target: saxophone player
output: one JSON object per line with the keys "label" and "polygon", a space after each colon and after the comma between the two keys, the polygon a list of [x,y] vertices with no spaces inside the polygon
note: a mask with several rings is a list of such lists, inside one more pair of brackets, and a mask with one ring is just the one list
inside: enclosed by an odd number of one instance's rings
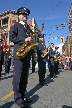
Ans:
{"label": "saxophone player", "polygon": [[55,58],[53,48],[54,47],[54,43],[51,43],[50,47],[49,56],[49,61],[50,65],[49,69],[50,73],[50,77],[53,81],[54,75],[54,56]]}
{"label": "saxophone player", "polygon": [[46,68],[46,63],[48,59],[47,55],[45,58],[42,58],[41,54],[43,54],[45,49],[46,49],[46,46],[44,40],[44,35],[42,33],[40,36],[39,34],[39,39],[37,52],[38,56],[38,65],[39,71],[38,69],[39,81],[40,85],[45,86],[43,85],[47,85],[47,86],[49,85],[45,82],[45,78]]}
{"label": "saxophone player", "polygon": [[17,12],[19,20],[19,22],[17,22],[13,23],[10,29],[9,36],[10,41],[14,43],[14,65],[13,80],[13,84],[12,82],[13,86],[14,96],[14,100],[15,104],[16,104],[21,107],[26,108],[28,107],[27,103],[28,103],[30,99],[26,99],[25,97],[25,93],[27,84],[28,73],[30,65],[30,59],[29,55],[31,54],[27,54],[24,58],[20,59],[16,56],[16,52],[15,51],[19,48],[20,48],[21,45],[25,42],[30,42],[31,40],[31,36],[30,38],[27,34],[27,30],[29,30],[29,26],[27,24],[28,15],[30,14],[30,10],[29,9],[25,7],[22,7],[18,9]]}
{"label": "saxophone player", "polygon": [[[59,64],[58,59],[54,61],[55,69],[54,68],[55,72],[54,75],[55,73],[55,78],[58,73],[58,66]],[[58,48],[56,45],[55,50],[54,52],[56,57],[57,59],[60,55],[60,53],[58,51],[59,46]]]}

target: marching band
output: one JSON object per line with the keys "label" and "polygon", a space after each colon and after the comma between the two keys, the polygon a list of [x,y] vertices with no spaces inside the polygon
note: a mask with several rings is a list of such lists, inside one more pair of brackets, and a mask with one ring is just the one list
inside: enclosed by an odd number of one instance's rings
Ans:
{"label": "marching band", "polygon": [[[4,49],[1,44],[0,45],[0,81],[1,79],[2,65],[5,65],[5,71],[6,75],[7,73],[9,74],[11,64],[11,60],[13,57],[14,61],[14,65],[13,80],[12,84],[13,86],[14,96],[14,100],[15,104],[16,104],[21,107],[27,108],[28,107],[27,103],[31,102],[31,99],[26,97],[25,94],[27,86],[28,81],[28,77],[30,65],[30,61],[32,57],[32,73],[36,72],[35,71],[35,66],[38,61],[38,72],[39,80],[39,84],[43,86],[45,85],[48,86],[47,82],[45,80],[46,67],[46,63],[50,62],[49,63],[48,67],[49,69],[50,75],[50,79],[52,80],[59,74],[58,69],[60,53],[58,52],[58,48],[60,48],[56,46],[55,48],[55,52],[53,49],[54,45],[54,43],[50,43],[49,47],[46,48],[44,36],[44,34],[38,34],[38,41],[37,39],[38,46],[29,51],[27,55],[23,58],[19,58],[16,56],[16,52],[14,52],[24,44],[25,41],[25,43],[29,42],[33,42],[30,40],[32,40],[30,36],[31,35],[27,35],[27,31],[30,32],[31,32],[30,28],[28,28],[27,23],[28,15],[30,14],[30,10],[29,9],[25,7],[22,7],[18,9],[17,12],[19,18],[19,22],[17,22],[11,26],[9,34],[9,37],[10,41],[14,43],[14,51],[13,51],[14,53],[12,58],[12,54],[10,52],[10,48],[6,46]],[[1,43],[2,41],[0,42]]]}

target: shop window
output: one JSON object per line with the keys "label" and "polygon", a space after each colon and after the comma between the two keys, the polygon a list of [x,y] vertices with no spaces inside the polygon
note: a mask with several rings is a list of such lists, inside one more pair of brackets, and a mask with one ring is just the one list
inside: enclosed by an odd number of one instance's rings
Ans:
{"label": "shop window", "polygon": [[4,25],[8,24],[8,18],[4,18],[3,20],[2,18],[2,25]]}
{"label": "shop window", "polygon": [[16,21],[17,20],[12,20],[12,23],[15,23]]}

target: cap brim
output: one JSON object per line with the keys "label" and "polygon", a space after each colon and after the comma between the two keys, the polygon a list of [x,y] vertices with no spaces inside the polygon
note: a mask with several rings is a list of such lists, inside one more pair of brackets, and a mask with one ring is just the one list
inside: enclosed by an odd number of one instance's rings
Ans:
{"label": "cap brim", "polygon": [[58,49],[60,47],[55,47],[55,49]]}

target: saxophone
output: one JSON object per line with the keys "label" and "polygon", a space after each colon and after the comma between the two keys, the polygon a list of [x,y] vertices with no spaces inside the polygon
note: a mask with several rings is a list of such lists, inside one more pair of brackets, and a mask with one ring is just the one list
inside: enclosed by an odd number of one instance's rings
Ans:
{"label": "saxophone", "polygon": [[[24,42],[23,46],[22,44],[21,47],[16,50],[16,56],[20,59],[24,58],[28,53],[29,51],[37,47],[38,45],[38,43],[32,43],[32,41],[30,42]],[[31,37],[32,39],[33,40],[39,32],[40,31],[36,26],[35,29],[36,27],[36,33],[35,31]]]}
{"label": "saxophone", "polygon": [[55,62],[59,60],[60,59],[60,55],[56,54],[55,53],[56,58],[54,58],[54,60]]}
{"label": "saxophone", "polygon": [[41,54],[41,57],[44,58],[49,54],[49,52],[48,48],[50,48],[50,44],[44,51],[44,54]]}
{"label": "saxophone", "polygon": [[55,62],[59,60],[60,58],[60,56],[55,58],[54,59]]}

